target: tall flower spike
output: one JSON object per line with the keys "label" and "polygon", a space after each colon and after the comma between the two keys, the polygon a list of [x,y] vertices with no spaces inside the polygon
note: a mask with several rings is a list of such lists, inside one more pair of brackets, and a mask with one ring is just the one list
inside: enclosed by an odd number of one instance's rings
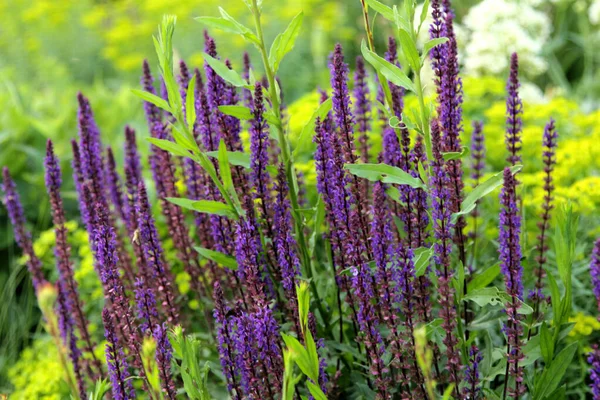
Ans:
{"label": "tall flower spike", "polygon": [[354,76],[354,97],[355,101],[354,108],[354,113],[356,116],[358,138],[360,145],[359,151],[361,160],[365,163],[369,163],[369,153],[368,132],[370,131],[371,115],[368,82],[368,76],[363,58],[359,56],[356,59],[356,70]]}
{"label": "tall flower spike", "polygon": [[[351,107],[352,103],[349,95],[348,86],[348,66],[345,62],[341,45],[337,43],[330,58],[329,66],[331,74],[332,97],[333,111],[334,117],[339,133],[338,137],[340,150],[343,156],[337,155],[338,160],[344,163],[355,163],[357,159],[355,152],[354,135],[354,118],[351,111]],[[354,213],[357,217],[358,229],[362,236],[364,246],[369,247],[367,218],[363,209],[363,205],[366,201],[362,194],[358,177],[352,174],[351,181],[351,191],[356,201],[354,203],[355,208]],[[342,172],[346,175],[346,170]]]}
{"label": "tall flower spike", "polygon": [[153,218],[150,212],[150,207],[145,186],[143,182],[139,182],[138,187],[138,202],[136,206],[136,213],[138,217],[137,225],[139,230],[139,238],[144,254],[146,262],[152,278],[159,285],[152,285],[158,293],[156,293],[167,316],[169,323],[177,324],[179,315],[172,286],[173,278],[167,265],[165,265],[163,251]]}
{"label": "tall flower spike", "polygon": [[464,399],[471,400],[478,400],[482,398],[480,383],[479,364],[482,360],[482,357],[476,345],[472,345],[469,351],[469,362],[465,369],[465,384],[462,392]]}
{"label": "tall flower spike", "polygon": [[[505,279],[506,290],[511,299],[506,304],[507,322],[504,328],[507,338],[507,351],[508,373],[506,379],[514,379],[514,386],[508,391],[511,396],[519,397],[527,390],[523,382],[523,367],[518,365],[524,357],[521,346],[521,336],[522,330],[518,310],[523,296],[520,236],[521,223],[516,194],[516,179],[507,166],[504,170],[504,183],[500,198],[502,208],[500,212],[499,255],[501,263],[501,269]],[[505,382],[505,391],[509,385]]]}
{"label": "tall flower spike", "polygon": [[254,192],[254,199],[260,203],[261,217],[265,220],[267,225],[270,225],[271,216],[270,211],[272,204],[270,189],[271,182],[267,169],[269,161],[268,148],[269,145],[268,124],[264,118],[263,90],[260,82],[256,82],[255,87],[252,112],[253,116],[250,129],[250,143],[251,153],[250,157],[251,177],[251,181]]}
{"label": "tall flower spike", "polygon": [[71,140],[73,158],[72,163],[73,177],[78,199],[79,210],[81,219],[88,232],[91,232],[91,219],[90,212],[87,208],[87,204],[84,199],[83,186],[84,178],[81,163],[81,156],[78,142],[74,139]]}
{"label": "tall flower spike", "polygon": [[592,350],[589,354],[587,360],[590,365],[590,378],[591,382],[589,386],[590,386],[593,396],[593,400],[600,400],[600,350],[597,344],[592,344]]}
{"label": "tall flower spike", "polygon": [[[482,177],[485,166],[485,145],[483,131],[483,122],[479,121],[473,121],[472,126],[473,130],[471,140],[471,177],[473,181],[472,186],[474,189],[478,186]],[[478,230],[478,218],[479,216],[478,203],[471,214],[473,228],[469,235],[473,242],[473,259],[470,267],[472,272],[476,262]]]}
{"label": "tall flower spike", "polygon": [[112,395],[115,400],[123,400],[136,398],[129,372],[129,366],[126,360],[122,347],[119,345],[113,320],[110,312],[107,308],[103,308],[102,317],[105,330],[105,337],[107,341],[105,353],[111,385],[111,389]]}
{"label": "tall flower spike", "polygon": [[68,311],[67,300],[60,283],[57,285],[58,293],[56,307],[56,311],[60,333],[72,364],[75,377],[80,397],[82,399],[86,399],[86,387],[82,373],[83,369],[82,364],[82,355],[80,350],[77,345],[77,338],[73,321],[69,309]]}
{"label": "tall flower spike", "polygon": [[[592,254],[590,265],[590,273],[593,286],[593,291],[595,295],[597,302],[598,311],[600,312],[600,238],[598,238],[593,249]],[[600,315],[599,318],[600,321]]]}
{"label": "tall flower spike", "polygon": [[443,321],[442,326],[446,332],[443,342],[446,346],[446,351],[450,381],[455,384],[455,393],[458,398],[458,388],[461,380],[460,375],[461,366],[456,333],[456,312],[454,304],[454,289],[451,283],[453,272],[450,263],[450,254],[452,246],[451,197],[449,179],[442,154],[442,143],[440,133],[439,120],[433,119],[431,129],[434,158],[431,163],[432,171],[432,176],[430,177],[433,227],[436,241],[434,245],[434,261],[437,266],[439,299],[441,305],[440,316]]}
{"label": "tall flower spike", "polygon": [[296,292],[296,278],[300,276],[300,263],[297,254],[296,248],[297,244],[292,234],[293,230],[290,212],[290,206],[288,198],[288,189],[284,166],[280,164],[278,170],[278,174],[276,184],[274,189],[276,193],[275,198],[273,224],[275,247],[277,248],[278,264],[281,271],[282,283],[287,300],[287,305],[293,316],[297,328],[299,327]]}
{"label": "tall flower spike", "polygon": [[95,121],[89,100],[82,94],[82,93],[78,93],[78,100],[79,104],[78,115],[79,141],[79,146],[81,154],[81,168],[84,180],[89,181],[91,190],[92,197],[95,202],[102,202],[107,205],[105,197],[105,179],[102,156],[103,152],[99,131]]}
{"label": "tall flower spike", "polygon": [[152,290],[150,289],[148,284],[141,278],[137,278],[134,287],[135,301],[137,309],[137,315],[140,322],[140,331],[144,334],[150,331],[151,327],[158,323],[159,317],[156,307],[156,300]]}
{"label": "tall flower spike", "polygon": [[260,254],[262,250],[256,227],[249,217],[238,221],[235,238],[236,250],[235,254],[238,265],[238,269],[237,274],[239,279],[245,287],[247,296],[246,305],[254,309],[260,308],[267,304],[267,300],[265,284],[265,269]]}
{"label": "tall flower spike", "polygon": [[535,271],[536,281],[534,296],[535,307],[534,308],[536,316],[538,311],[539,303],[544,298],[542,293],[543,283],[543,279],[545,276],[544,266],[547,260],[546,253],[548,250],[547,234],[550,227],[551,212],[554,207],[553,200],[553,193],[554,189],[552,173],[556,163],[556,151],[558,136],[556,129],[554,120],[550,118],[550,121],[546,124],[543,137],[543,153],[542,157],[544,165],[544,201],[542,205],[541,221],[537,222],[540,233],[537,238],[538,242],[536,249],[538,253],[536,257],[537,267]]}
{"label": "tall flower spike", "polygon": [[226,378],[228,389],[234,400],[240,399],[240,391],[238,383],[238,367],[235,363],[234,356],[234,345],[233,338],[230,331],[230,327],[226,317],[231,310],[225,303],[223,292],[220,283],[215,281],[213,293],[215,308],[213,314],[215,320],[217,344],[222,371]]}
{"label": "tall flower spike", "polygon": [[[243,59],[243,69],[242,78],[248,82],[250,77],[250,72],[252,68],[250,57],[248,52],[244,52]],[[243,88],[242,91],[243,103],[246,107],[250,108],[252,105],[252,95],[251,90]]]}
{"label": "tall flower spike", "polygon": [[16,242],[28,259],[27,264],[28,270],[31,275],[34,287],[36,291],[40,286],[46,282],[42,269],[42,263],[34,253],[31,235],[25,226],[26,220],[21,201],[14,182],[7,167],[3,167],[3,190],[5,195],[3,200],[13,227],[14,236]]}
{"label": "tall flower spike", "polygon": [[154,337],[156,341],[156,356],[155,356],[158,367],[161,382],[162,390],[168,400],[176,400],[176,389],[172,374],[171,366],[172,354],[173,350],[167,334],[167,324],[162,325],[157,325],[154,330]]}
{"label": "tall flower spike", "polygon": [[88,330],[88,322],[83,311],[83,303],[79,297],[78,286],[74,276],[72,265],[70,260],[71,250],[68,241],[68,231],[65,225],[65,219],[63,203],[60,193],[62,179],[59,161],[54,152],[52,141],[48,139],[45,163],[45,181],[50,201],[56,239],[56,245],[54,250],[57,268],[60,277],[59,292],[65,299],[65,306],[75,325],[83,342],[83,350],[91,355],[91,363],[86,361],[87,372],[93,381],[101,374],[101,366],[94,353],[95,344],[92,340]]}
{"label": "tall flower spike", "polygon": [[518,75],[518,57],[516,52],[511,55],[510,69],[510,73],[507,85],[506,113],[507,117],[506,122],[507,126],[506,131],[506,144],[509,155],[507,160],[511,166],[521,162],[521,142],[522,122],[521,117],[523,113],[523,104],[519,96],[519,90],[520,85]]}

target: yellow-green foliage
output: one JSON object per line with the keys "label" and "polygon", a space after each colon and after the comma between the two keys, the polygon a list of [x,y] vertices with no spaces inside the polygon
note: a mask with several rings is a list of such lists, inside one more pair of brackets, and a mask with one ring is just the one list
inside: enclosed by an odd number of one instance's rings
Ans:
{"label": "yellow-green foliage", "polygon": [[49,336],[43,336],[33,342],[33,344],[22,352],[20,358],[9,371],[8,375],[11,382],[14,386],[14,390],[10,398],[16,400],[58,400],[69,398],[69,389],[63,378],[64,374],[64,370],[59,361],[58,351]]}

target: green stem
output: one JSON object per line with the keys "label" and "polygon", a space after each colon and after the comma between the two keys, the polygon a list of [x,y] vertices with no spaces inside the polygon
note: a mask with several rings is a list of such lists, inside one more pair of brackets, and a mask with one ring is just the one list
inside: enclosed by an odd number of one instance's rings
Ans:
{"label": "green stem", "polygon": [[296,235],[305,271],[310,282],[310,287],[322,317],[326,322],[330,315],[325,312],[313,279],[312,262],[311,257],[306,242],[304,233],[305,229],[302,217],[298,211],[299,209],[298,200],[296,190],[297,184],[290,150],[290,146],[284,132],[280,106],[280,100],[274,73],[269,62],[267,50],[265,45],[263,32],[260,17],[260,11],[256,0],[252,0],[252,10],[256,33],[260,43],[258,47],[262,60],[269,85],[269,97],[275,117],[275,123],[271,125],[275,128],[281,151],[281,156],[284,166],[288,183],[291,207],[291,211],[296,231]]}

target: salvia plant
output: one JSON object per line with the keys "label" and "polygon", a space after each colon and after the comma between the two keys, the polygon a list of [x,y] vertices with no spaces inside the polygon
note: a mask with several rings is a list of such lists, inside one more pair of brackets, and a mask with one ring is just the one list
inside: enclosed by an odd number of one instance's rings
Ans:
{"label": "salvia plant", "polygon": [[[17,191],[7,168],[3,170],[4,202],[14,227],[16,241],[24,253],[48,331],[55,340],[73,399],[101,399],[109,389],[112,399],[205,399],[229,396],[234,399],[366,398],[389,399],[559,399],[568,397],[569,383],[563,379],[580,347],[567,339],[572,303],[571,273],[576,250],[577,217],[568,206],[553,210],[553,177],[560,127],[551,119],[541,133],[544,197],[535,216],[539,227],[536,243],[531,245],[524,238],[523,184],[519,179],[524,108],[520,96],[518,54],[512,54],[506,89],[506,148],[486,149],[484,122],[465,128],[462,121],[463,96],[453,11],[449,0],[426,0],[418,16],[413,0],[391,8],[375,0],[361,0],[366,33],[353,74],[340,44],[334,46],[329,59],[330,87],[320,92],[321,102],[293,146],[289,133],[288,114],[277,69],[300,35],[303,14],[294,17],[287,28],[268,45],[262,30],[261,0],[245,0],[255,26],[247,28],[220,8],[221,17],[199,17],[203,26],[240,36],[257,49],[258,61],[245,54],[238,70],[232,60],[220,58],[214,38],[204,32],[204,66],[194,69],[174,60],[172,42],[176,19],[166,15],[154,40],[159,66],[153,75],[149,61],[142,65],[141,89],[134,91],[142,99],[150,135],[151,189],[144,177],[137,133],[127,126],[124,133],[124,164],[119,166],[111,148],[103,142],[89,99],[79,93],[78,137],[72,141],[72,169],[82,222],[86,229],[104,297],[103,336],[91,329],[85,298],[79,295],[61,194],[63,175],[52,141],[48,141],[45,160],[46,182],[56,236],[55,255],[58,280],[50,284],[34,251]],[[495,262],[482,261],[480,239],[487,234],[481,225],[484,201],[495,204]],[[309,191],[294,162],[303,148],[311,148],[317,189]],[[600,399],[600,351],[596,345],[581,359],[589,361],[591,396]],[[395,28],[385,50],[375,48],[372,17],[378,14]],[[600,239],[591,254],[590,277],[600,306]],[[506,152],[505,170],[487,172],[485,151]],[[424,91],[423,71],[430,64],[435,88],[431,96]],[[175,276],[185,275],[190,289],[182,289]],[[427,30],[430,39],[418,47],[417,36]],[[411,108],[404,106],[409,97],[417,100]],[[371,144],[380,135],[380,150]],[[525,264],[534,277],[524,277]],[[470,135],[470,149],[461,142]],[[423,24],[429,13],[433,23]]]}

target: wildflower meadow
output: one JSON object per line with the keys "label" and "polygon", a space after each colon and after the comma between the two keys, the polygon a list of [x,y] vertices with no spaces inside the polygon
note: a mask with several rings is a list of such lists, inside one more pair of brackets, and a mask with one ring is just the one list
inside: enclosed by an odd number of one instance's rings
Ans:
{"label": "wildflower meadow", "polygon": [[[135,7],[127,2],[89,6],[40,2],[40,8],[63,7],[45,23],[76,27],[52,18],[82,15],[92,38],[106,41],[103,62],[107,76],[136,74],[136,87],[101,78],[72,92],[63,111],[58,81],[13,85],[8,77],[2,89],[13,105],[0,113],[0,142],[14,150],[0,151],[2,200],[7,218],[2,250],[0,325],[0,398],[21,399],[233,399],[280,400],[305,399],[600,399],[600,112],[597,80],[600,7],[599,1],[553,1],[347,0],[340,2],[305,1],[297,12],[284,0],[278,9],[271,0],[207,1],[211,16],[187,15],[192,5]],[[43,132],[43,139],[4,140],[15,125]],[[57,61],[70,89],[78,86],[64,66],[81,60]],[[142,20],[153,32],[124,34]],[[343,21],[344,29],[325,29],[323,21]],[[13,4],[28,17],[36,19],[35,9]],[[18,70],[5,73],[18,81]],[[30,60],[40,55],[28,48]]]}

